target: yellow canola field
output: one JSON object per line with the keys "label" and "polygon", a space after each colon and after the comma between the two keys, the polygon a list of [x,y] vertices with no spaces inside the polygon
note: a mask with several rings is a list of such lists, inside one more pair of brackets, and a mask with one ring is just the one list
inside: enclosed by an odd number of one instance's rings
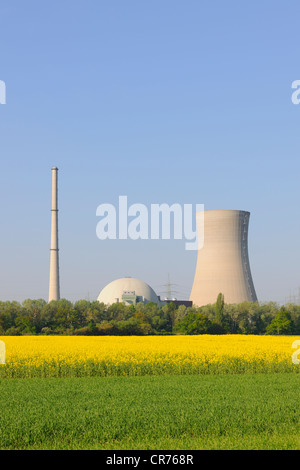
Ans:
{"label": "yellow canola field", "polygon": [[300,364],[293,364],[292,356],[295,351],[293,344],[300,337],[285,336],[223,335],[177,335],[173,336],[29,336],[4,336],[0,338],[5,344],[7,363],[0,365],[0,378],[23,377],[111,376],[120,375],[194,374],[254,373],[259,372],[299,372]]}

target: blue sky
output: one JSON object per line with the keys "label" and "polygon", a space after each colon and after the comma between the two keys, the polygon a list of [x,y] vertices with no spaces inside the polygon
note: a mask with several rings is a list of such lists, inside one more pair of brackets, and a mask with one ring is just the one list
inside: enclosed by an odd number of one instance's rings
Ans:
{"label": "blue sky", "polygon": [[165,0],[139,1],[129,0],[41,1],[2,0],[0,7],[0,79],[6,82],[6,105],[0,105],[1,207],[1,239],[0,299],[22,301],[27,298],[48,298],[51,190],[51,166],[59,167],[59,218],[61,295],[73,301],[82,298],[95,299],[102,288],[113,279],[127,275],[140,278],[162,294],[169,275],[179,298],[188,298],[193,281],[197,253],[184,250],[184,240],[99,240],[96,236],[96,207],[102,203],[117,204],[119,195],[127,195],[129,204],[176,203],[204,204],[205,209],[238,209],[250,211],[249,250],[252,275],[259,300],[284,302],[287,297],[296,293],[300,284],[299,160],[300,152],[300,106],[291,103],[292,81],[300,79],[298,53],[300,34],[299,23],[300,5],[298,1],[239,1]]}

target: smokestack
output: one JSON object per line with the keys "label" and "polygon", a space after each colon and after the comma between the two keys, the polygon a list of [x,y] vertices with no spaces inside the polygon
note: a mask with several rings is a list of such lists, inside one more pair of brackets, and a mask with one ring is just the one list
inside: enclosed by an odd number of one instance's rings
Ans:
{"label": "smokestack", "polygon": [[58,237],[58,208],[57,199],[58,189],[57,185],[58,173],[58,167],[52,167],[52,198],[51,221],[51,236],[50,259],[50,268],[49,291],[49,302],[52,300],[60,300],[59,274]]}

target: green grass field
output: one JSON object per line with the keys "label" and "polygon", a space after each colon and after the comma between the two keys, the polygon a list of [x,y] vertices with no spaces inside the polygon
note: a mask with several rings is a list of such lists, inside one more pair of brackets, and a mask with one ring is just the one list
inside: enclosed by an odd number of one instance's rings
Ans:
{"label": "green grass field", "polygon": [[171,376],[64,378],[0,380],[1,405],[0,414],[0,449],[132,449],[169,450],[224,449],[275,449],[280,450],[300,448],[299,429],[300,374],[270,374],[202,376]]}

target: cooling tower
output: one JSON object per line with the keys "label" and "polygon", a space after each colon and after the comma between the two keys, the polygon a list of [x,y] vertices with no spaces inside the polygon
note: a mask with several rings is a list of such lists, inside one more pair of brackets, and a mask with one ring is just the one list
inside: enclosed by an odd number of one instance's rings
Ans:
{"label": "cooling tower", "polygon": [[[190,298],[194,305],[199,306],[215,303],[219,293],[223,293],[225,303],[240,303],[244,301],[255,302],[257,299],[251,274],[248,253],[248,230],[250,213],[245,211],[233,210],[212,210],[196,213],[198,235],[198,239],[203,239],[203,235],[200,231],[204,230],[204,240],[203,247],[198,250],[197,262],[194,280]],[[204,228],[203,225],[203,215],[204,217]]]}
{"label": "cooling tower", "polygon": [[58,176],[58,168],[52,166],[52,198],[51,221],[51,236],[50,259],[50,268],[49,291],[49,302],[52,300],[59,300],[60,298],[59,273],[58,236],[58,205],[57,201],[58,197],[58,188],[57,184]]}

